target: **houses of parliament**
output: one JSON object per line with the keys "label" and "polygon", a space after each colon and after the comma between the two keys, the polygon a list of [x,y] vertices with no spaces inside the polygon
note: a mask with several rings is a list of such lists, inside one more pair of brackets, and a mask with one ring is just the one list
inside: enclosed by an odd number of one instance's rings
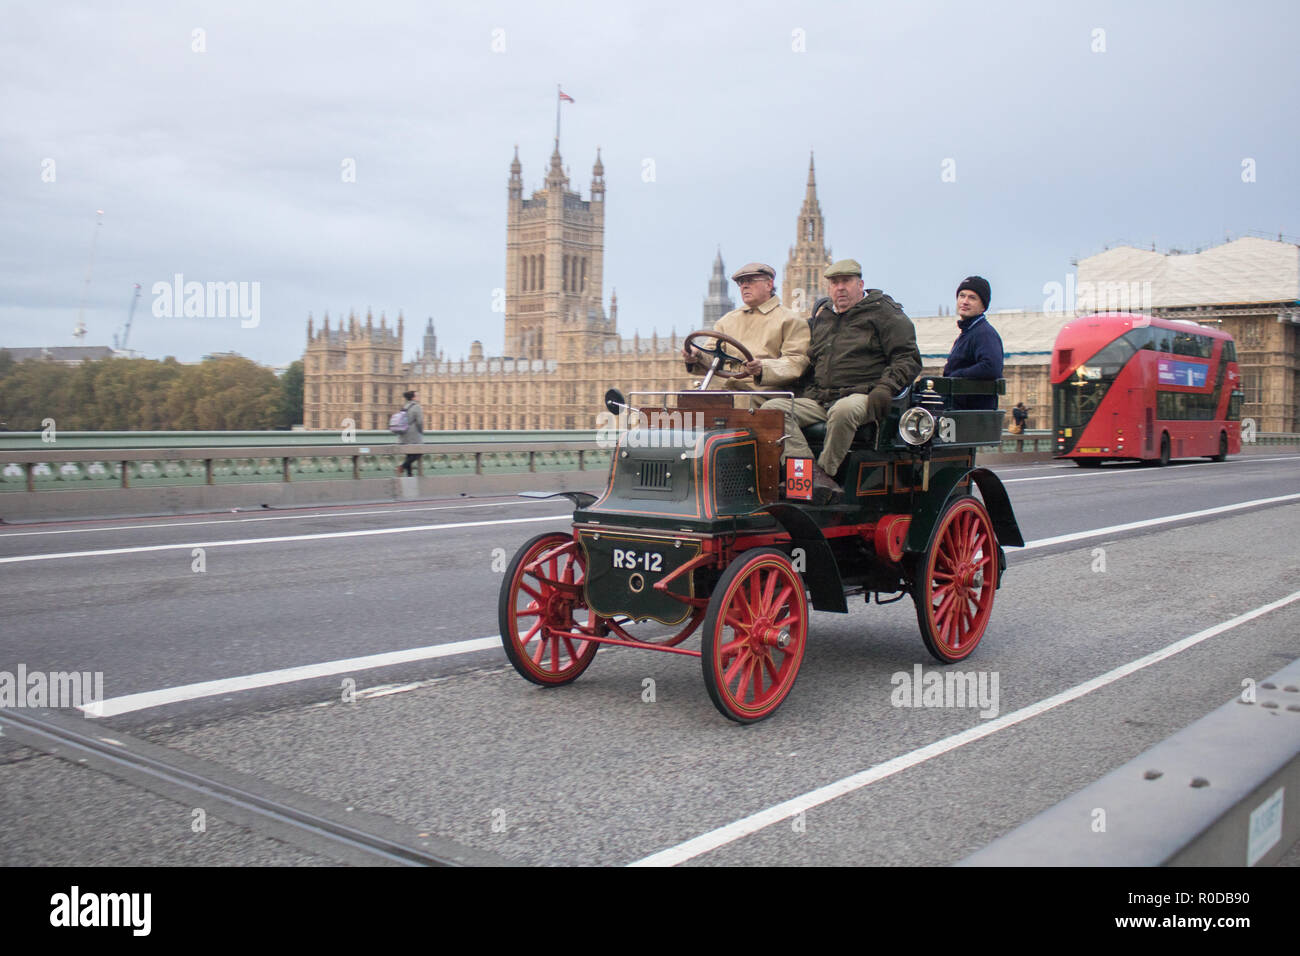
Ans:
{"label": "houses of parliament", "polygon": [[[385,318],[349,316],[332,327],[327,313],[319,328],[309,316],[304,364],[304,426],[309,429],[338,429],[346,418],[362,429],[383,429],[405,390],[414,389],[425,412],[427,430],[593,429],[606,389],[614,384],[624,391],[677,390],[692,385],[680,355],[684,336],[620,336],[616,293],[605,306],[602,295],[604,236],[604,167],[597,151],[587,200],[571,188],[556,144],[543,188],[525,198],[517,148],[508,178],[504,357],[485,357],[481,342],[474,342],[466,360],[448,360],[439,352],[432,318],[425,327],[422,346],[413,361],[403,362],[404,317],[390,327]],[[816,193],[815,171],[810,159],[806,193],[781,287],[785,305],[807,313],[831,257],[823,239],[823,220]],[[735,305],[726,292],[728,282],[720,250],[715,259],[698,328],[708,329]]]}
{"label": "houses of parliament", "polygon": [[[424,409],[427,431],[593,429],[609,385],[628,392],[683,389],[692,383],[680,355],[683,336],[620,336],[616,295],[605,305],[602,295],[605,185],[603,164],[597,151],[587,200],[571,187],[556,141],[544,187],[525,199],[517,148],[508,177],[504,357],[485,357],[481,342],[473,342],[468,359],[448,360],[439,352],[432,318],[425,327],[422,347],[413,361],[404,362],[404,323],[351,315],[332,326],[327,313],[320,328],[308,317],[304,373],[304,428],[338,430],[350,420],[360,429],[383,429],[405,390],[414,389]],[[1242,415],[1257,419],[1261,431],[1300,431],[1300,243],[1245,236],[1189,255],[1175,248],[1164,254],[1123,245],[1078,261],[1079,287],[1125,292],[1120,309],[1217,325],[1237,338],[1243,385]],[[1056,334],[1084,305],[1065,301],[1037,311],[1001,310],[989,313],[1005,349],[1003,409],[1024,401],[1030,410],[1030,427],[1051,426],[1050,358]],[[831,262],[811,158],[805,195],[779,288],[785,306],[804,316],[825,288],[822,271]],[[950,308],[960,273],[944,281],[937,315],[907,311],[915,326],[925,374],[939,374],[958,331]],[[720,250],[714,261],[699,326],[707,330],[733,306]],[[984,264],[973,262],[968,271],[986,273]],[[1098,300],[1086,311],[1105,311]]]}

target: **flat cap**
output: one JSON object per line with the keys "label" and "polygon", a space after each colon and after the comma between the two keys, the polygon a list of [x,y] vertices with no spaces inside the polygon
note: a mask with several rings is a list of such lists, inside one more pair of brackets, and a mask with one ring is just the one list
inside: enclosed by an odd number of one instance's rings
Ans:
{"label": "flat cap", "polygon": [[834,263],[825,270],[824,275],[827,279],[838,276],[856,276],[860,278],[862,275],[862,268],[859,262],[853,259],[843,259]]}
{"label": "flat cap", "polygon": [[743,266],[733,273],[731,277],[733,281],[738,281],[743,278],[750,276],[761,275],[774,280],[776,275],[774,268],[764,263],[752,262]]}

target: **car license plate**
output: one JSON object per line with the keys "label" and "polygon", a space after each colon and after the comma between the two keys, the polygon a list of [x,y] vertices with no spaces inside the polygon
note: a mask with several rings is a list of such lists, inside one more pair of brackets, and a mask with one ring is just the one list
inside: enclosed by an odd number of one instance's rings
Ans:
{"label": "car license plate", "polygon": [[1103,450],[1099,447],[1087,447],[1075,449],[1078,453],[1099,453]]}
{"label": "car license plate", "polygon": [[649,573],[656,573],[663,570],[663,555],[657,552],[645,550],[640,551],[630,548],[613,548],[611,552],[611,565],[613,569],[638,570]]}

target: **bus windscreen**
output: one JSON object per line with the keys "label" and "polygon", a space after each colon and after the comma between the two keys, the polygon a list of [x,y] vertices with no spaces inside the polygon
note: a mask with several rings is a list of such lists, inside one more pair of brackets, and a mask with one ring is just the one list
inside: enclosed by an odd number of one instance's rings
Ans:
{"label": "bus windscreen", "polygon": [[1146,333],[1146,329],[1139,329],[1118,338],[1081,365],[1064,383],[1054,386],[1055,395],[1056,427],[1081,427],[1089,421],[1104,397],[1110,385],[1123,367],[1143,344],[1134,333]]}

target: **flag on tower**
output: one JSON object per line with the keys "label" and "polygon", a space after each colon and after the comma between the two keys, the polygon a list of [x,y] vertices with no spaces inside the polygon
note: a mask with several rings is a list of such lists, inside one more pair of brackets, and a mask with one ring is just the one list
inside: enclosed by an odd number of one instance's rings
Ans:
{"label": "flag on tower", "polygon": [[559,92],[559,96],[560,100],[572,103],[575,102],[573,98],[561,90]]}

